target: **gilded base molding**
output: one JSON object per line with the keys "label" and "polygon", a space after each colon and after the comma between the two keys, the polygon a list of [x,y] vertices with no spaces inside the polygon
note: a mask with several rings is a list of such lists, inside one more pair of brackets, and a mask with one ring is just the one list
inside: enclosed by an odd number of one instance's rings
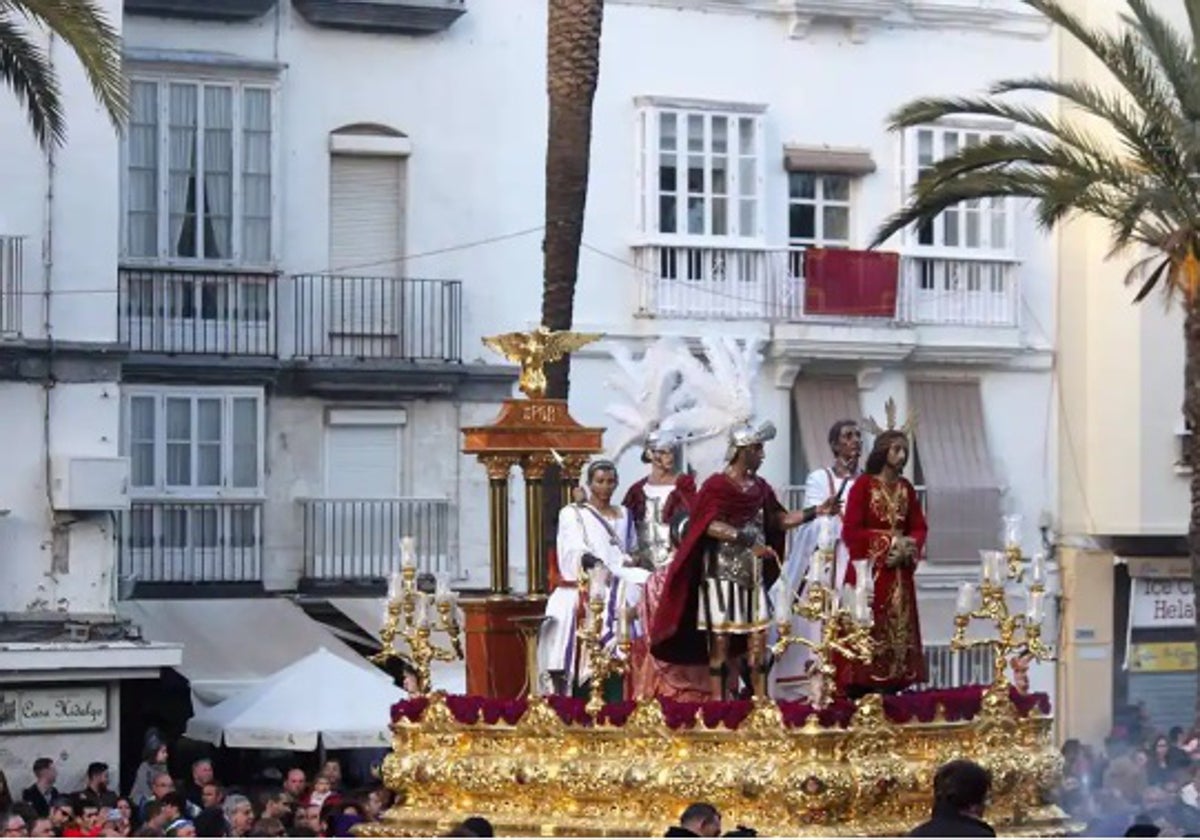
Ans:
{"label": "gilded base molding", "polygon": [[938,766],[954,757],[970,757],[992,770],[994,785],[987,818],[1001,834],[1021,836],[1061,835],[1075,829],[1050,798],[1061,777],[1062,760],[1052,741],[1052,718],[1033,712],[1023,718],[1006,694],[988,693],[978,714],[970,721],[946,722],[940,713],[929,723],[892,724],[879,697],[862,700],[848,728],[824,728],[811,716],[802,727],[787,728],[775,703],[762,700],[736,730],[716,728],[669,729],[657,701],[642,701],[623,726],[567,726],[543,699],[534,700],[516,725],[459,724],[440,695],[433,695],[419,723],[403,720],[394,724],[394,749],[384,762],[384,781],[399,797],[381,823],[366,827],[365,836],[426,836],[443,834],[466,815],[485,815],[502,835],[565,836],[660,836],[688,803],[704,799],[720,807],[726,827],[743,824],[774,836],[900,836],[928,817],[933,774]]}

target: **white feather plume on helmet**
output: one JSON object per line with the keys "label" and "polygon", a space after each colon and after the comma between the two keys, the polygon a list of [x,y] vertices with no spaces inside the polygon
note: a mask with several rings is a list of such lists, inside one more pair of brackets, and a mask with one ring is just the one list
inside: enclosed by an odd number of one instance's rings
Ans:
{"label": "white feather plume on helmet", "polygon": [[640,360],[635,360],[627,347],[617,344],[612,345],[611,354],[620,371],[620,375],[607,378],[604,384],[616,392],[618,400],[605,407],[606,414],[615,421],[615,443],[610,448],[610,456],[615,462],[627,450],[635,446],[645,449],[669,448],[678,442],[661,428],[662,421],[677,408],[680,362],[691,355],[680,340],[669,337],[661,337],[647,348]]}
{"label": "white feather plume on helmet", "polygon": [[683,439],[689,464],[696,471],[699,482],[723,469],[739,448],[774,439],[776,432],[773,423],[757,421],[754,408],[754,382],[763,362],[762,349],[765,342],[760,339],[739,340],[727,337],[707,338],[701,340],[707,365],[689,353],[678,362],[682,380],[680,390],[686,402],[662,422],[662,426]]}

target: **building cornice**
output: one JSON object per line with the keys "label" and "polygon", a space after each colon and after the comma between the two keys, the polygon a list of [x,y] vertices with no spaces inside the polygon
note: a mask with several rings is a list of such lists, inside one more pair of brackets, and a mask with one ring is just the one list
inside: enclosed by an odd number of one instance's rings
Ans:
{"label": "building cornice", "polygon": [[1048,38],[1052,27],[1041,15],[1021,7],[1016,0],[608,0],[613,4],[647,6],[678,10],[776,17],[787,24],[789,37],[800,39],[807,37],[817,26],[830,25],[843,28],[853,42],[861,42],[876,28],[949,29],[978,30],[1005,36],[1038,39]]}

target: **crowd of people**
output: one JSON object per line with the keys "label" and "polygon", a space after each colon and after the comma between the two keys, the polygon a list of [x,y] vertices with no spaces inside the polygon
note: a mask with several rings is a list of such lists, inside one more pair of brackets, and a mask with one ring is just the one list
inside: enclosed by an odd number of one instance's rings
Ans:
{"label": "crowd of people", "polygon": [[33,783],[19,792],[11,788],[5,775],[0,771],[0,816],[4,837],[347,837],[356,824],[377,820],[392,804],[392,793],[377,780],[354,789],[344,783],[341,761],[328,759],[314,775],[297,765],[267,769],[254,784],[226,785],[215,776],[213,759],[201,756],[188,763],[186,778],[176,778],[170,771],[170,751],[153,732],[147,738],[146,751],[127,793],[117,789],[107,764],[95,761],[87,767],[85,787],[70,793],[57,789],[58,769],[52,758],[40,757],[32,763]]}
{"label": "crowd of people", "polygon": [[1134,718],[1130,722],[1116,727],[1100,749],[1071,738],[1062,746],[1065,773],[1059,803],[1068,813],[1087,824],[1089,836],[1200,836],[1200,731],[1189,732],[1177,726],[1164,733],[1146,725],[1144,719]]}

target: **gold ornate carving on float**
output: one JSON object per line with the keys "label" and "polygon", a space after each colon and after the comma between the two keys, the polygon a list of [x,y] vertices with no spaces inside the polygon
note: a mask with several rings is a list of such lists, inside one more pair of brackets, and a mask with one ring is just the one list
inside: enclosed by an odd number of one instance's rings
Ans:
{"label": "gold ornate carving on float", "polygon": [[370,834],[376,836],[442,834],[468,814],[485,814],[501,834],[545,836],[660,836],[687,804],[701,799],[718,805],[728,826],[745,823],[765,835],[801,836],[902,835],[928,817],[933,774],[938,766],[953,757],[970,757],[992,770],[995,785],[987,816],[1001,834],[1034,836],[1065,833],[1070,827],[1050,799],[1061,773],[1061,759],[1052,742],[1051,719],[1034,710],[1022,715],[1006,693],[988,691],[973,720],[946,722],[941,707],[931,722],[896,724],[886,717],[883,698],[871,696],[860,703],[846,728],[820,726],[814,713],[800,726],[787,727],[776,702],[758,699],[740,725],[707,727],[702,721],[670,727],[658,701],[640,701],[622,725],[567,725],[546,698],[533,698],[515,724],[460,723],[442,695],[432,695],[419,721],[396,722],[394,750],[383,765],[386,784],[400,795],[400,802]]}

